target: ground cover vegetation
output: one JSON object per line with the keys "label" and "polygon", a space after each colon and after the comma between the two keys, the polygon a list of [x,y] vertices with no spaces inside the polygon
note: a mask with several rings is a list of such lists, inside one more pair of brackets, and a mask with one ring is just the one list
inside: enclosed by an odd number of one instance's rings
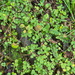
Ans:
{"label": "ground cover vegetation", "polygon": [[36,0],[1,0],[0,3],[0,75],[75,75],[75,26],[74,28],[75,24],[75,0]]}

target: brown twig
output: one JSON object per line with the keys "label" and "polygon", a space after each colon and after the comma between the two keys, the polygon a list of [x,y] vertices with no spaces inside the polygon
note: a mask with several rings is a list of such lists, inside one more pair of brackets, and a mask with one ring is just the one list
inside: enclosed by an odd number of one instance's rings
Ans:
{"label": "brown twig", "polygon": [[50,41],[52,43],[58,43],[58,41],[55,41],[52,39],[47,40]]}
{"label": "brown twig", "polygon": [[0,6],[1,7],[5,6],[7,4],[4,4]]}
{"label": "brown twig", "polygon": [[0,56],[4,57],[9,60],[11,61],[15,61],[13,59],[6,55],[4,55],[4,54],[0,52]]}
{"label": "brown twig", "polygon": [[72,58],[70,61],[74,60],[75,58]]}

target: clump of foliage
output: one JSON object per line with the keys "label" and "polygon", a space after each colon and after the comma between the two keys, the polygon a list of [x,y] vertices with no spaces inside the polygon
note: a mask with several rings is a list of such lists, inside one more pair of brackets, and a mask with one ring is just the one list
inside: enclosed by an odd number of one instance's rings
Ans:
{"label": "clump of foliage", "polygon": [[[0,5],[0,65],[0,73],[1,75],[4,74],[11,75],[9,74],[15,75],[19,74],[20,75],[72,75],[70,74],[74,75],[75,73],[75,60],[74,62],[75,56],[75,37],[74,39],[75,33],[73,32],[75,32],[74,28],[71,26],[74,26],[74,23],[70,20],[68,23],[69,15],[67,14],[67,10],[64,10],[65,7],[63,7],[63,1],[59,0],[54,1],[42,0],[12,0],[14,1],[9,0],[9,1],[1,0]],[[18,29],[18,33],[17,31],[17,27],[19,27]],[[28,42],[30,41],[31,43],[29,44]],[[23,40],[24,39],[26,40]]]}
{"label": "clump of foliage", "polygon": [[64,3],[68,9],[71,15],[73,20],[75,19],[75,12],[74,14],[75,10],[74,8],[75,6],[75,0],[69,1],[71,0],[63,0],[64,2]]}

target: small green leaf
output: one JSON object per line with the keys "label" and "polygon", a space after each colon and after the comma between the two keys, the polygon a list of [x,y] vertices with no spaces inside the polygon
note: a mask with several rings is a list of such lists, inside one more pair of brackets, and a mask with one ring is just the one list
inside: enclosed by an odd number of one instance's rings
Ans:
{"label": "small green leaf", "polygon": [[2,32],[1,28],[0,31],[1,32]]}
{"label": "small green leaf", "polygon": [[18,48],[20,46],[18,44],[14,43],[12,43],[11,46],[13,48]]}
{"label": "small green leaf", "polygon": [[45,6],[46,10],[49,6],[50,8],[50,3],[47,3]]}

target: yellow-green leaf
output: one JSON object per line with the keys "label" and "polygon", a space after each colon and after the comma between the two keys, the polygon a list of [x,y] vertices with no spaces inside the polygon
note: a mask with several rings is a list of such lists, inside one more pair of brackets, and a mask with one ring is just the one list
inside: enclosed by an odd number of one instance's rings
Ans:
{"label": "yellow-green leaf", "polygon": [[12,43],[11,46],[13,48],[18,48],[20,46],[18,44],[14,43]]}

